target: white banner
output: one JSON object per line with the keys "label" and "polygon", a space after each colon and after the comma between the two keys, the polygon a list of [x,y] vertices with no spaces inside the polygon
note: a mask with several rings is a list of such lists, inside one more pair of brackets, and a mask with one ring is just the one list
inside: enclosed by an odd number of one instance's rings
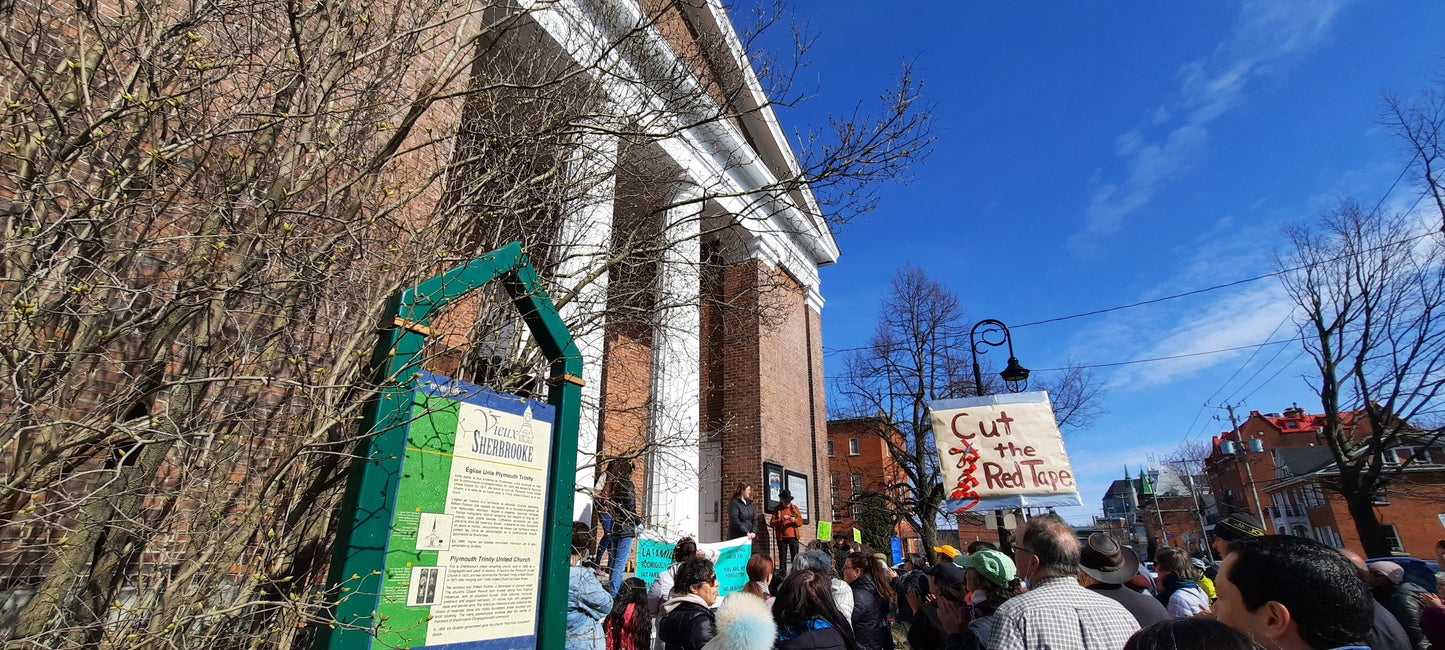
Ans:
{"label": "white banner", "polygon": [[1082,505],[1068,457],[1046,391],[1029,392],[929,402],[944,484],[949,494],[943,506],[951,512],[1027,507]]}

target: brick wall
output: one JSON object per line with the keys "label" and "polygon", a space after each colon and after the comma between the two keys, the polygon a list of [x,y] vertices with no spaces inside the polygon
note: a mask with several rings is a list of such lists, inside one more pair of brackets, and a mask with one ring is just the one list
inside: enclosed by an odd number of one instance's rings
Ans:
{"label": "brick wall", "polygon": [[[1418,558],[1433,559],[1436,540],[1445,539],[1445,527],[1439,517],[1445,513],[1445,469],[1433,471],[1417,471],[1406,475],[1391,487],[1385,500],[1389,503],[1376,506],[1376,514],[1381,524],[1394,526],[1406,554]],[[1309,509],[1309,517],[1312,527],[1329,526],[1340,535],[1345,547],[1363,553],[1360,537],[1343,498],[1337,493],[1324,490],[1325,506]]]}
{"label": "brick wall", "polygon": [[[822,357],[818,313],[806,306],[801,288],[776,269],[751,259],[721,267],[716,274],[705,278],[704,291],[707,296],[702,315],[704,348],[701,405],[705,429],[717,432],[721,442],[723,496],[728,497],[739,482],[754,486],[760,515],[764,497],[762,465],[766,461],[809,476],[809,523],[798,532],[804,541],[815,538],[818,516],[830,517],[831,505],[827,491],[826,427],[822,385]],[[771,553],[773,534],[764,528],[755,542],[755,551]]]}

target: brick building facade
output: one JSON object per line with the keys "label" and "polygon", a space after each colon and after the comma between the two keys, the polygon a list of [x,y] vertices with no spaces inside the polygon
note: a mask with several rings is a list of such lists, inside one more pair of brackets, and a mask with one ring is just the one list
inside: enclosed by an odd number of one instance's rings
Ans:
{"label": "brick building facade", "polygon": [[[1256,516],[1264,512],[1262,520],[1267,530],[1275,532],[1266,510],[1275,503],[1273,495],[1265,490],[1276,476],[1281,453],[1298,453],[1283,450],[1323,447],[1319,432],[1324,416],[1308,414],[1296,405],[1280,413],[1265,413],[1250,411],[1248,418],[1239,424],[1237,430],[1227,431],[1212,437],[1212,452],[1204,460],[1205,471],[1221,515],[1243,512]],[[1368,423],[1361,420],[1359,436],[1367,435]],[[1234,453],[1225,453],[1231,447]]]}
{"label": "brick building facade", "polygon": [[832,522],[835,530],[850,535],[852,529],[865,525],[865,518],[885,518],[892,523],[893,535],[901,538],[905,552],[916,552],[919,548],[911,526],[884,504],[869,504],[864,497],[871,494],[887,494],[895,501],[903,496],[902,487],[906,482],[906,475],[893,459],[884,436],[899,436],[897,430],[890,427],[884,418],[829,419],[827,447]]}
{"label": "brick building facade", "polygon": [[[1445,538],[1445,444],[1405,443],[1385,452],[1386,471],[1410,461],[1391,482],[1386,492],[1375,498],[1375,516],[1386,529],[1393,554],[1432,559],[1437,539]],[[1296,455],[1283,457],[1273,481],[1265,490],[1273,501],[1266,511],[1274,531],[1308,537],[1332,546],[1363,552],[1363,546],[1345,500],[1333,487],[1339,476],[1328,456]]]}
{"label": "brick building facade", "polygon": [[[1214,437],[1214,450],[1204,463],[1222,515],[1242,511],[1257,516],[1261,512],[1264,526],[1270,533],[1302,535],[1335,547],[1364,551],[1344,499],[1335,488],[1337,476],[1332,457],[1320,435],[1324,417],[1294,406],[1279,413],[1250,412],[1249,418],[1240,424],[1237,435],[1229,431]],[[1397,554],[1431,557],[1436,542],[1445,532],[1445,450],[1439,442],[1403,442],[1384,452],[1385,471],[1408,461],[1407,465],[1376,500],[1376,514]],[[1355,439],[1369,437],[1369,422],[1348,412],[1344,416],[1346,426],[1355,426]],[[1232,442],[1233,453],[1226,453],[1224,442]],[[1250,441],[1257,441],[1258,450],[1250,449]],[[1247,457],[1248,475],[1243,469]]]}
{"label": "brick building facade", "polygon": [[[82,152],[50,172],[64,180],[24,206],[14,185],[0,182],[0,206],[8,217],[74,218],[54,206],[79,205],[141,157],[161,166],[144,182],[115,191],[144,205],[132,223],[112,212],[77,217],[107,231],[83,240],[121,259],[102,287],[73,283],[62,268],[48,283],[87,291],[33,306],[36,318],[82,306],[117,344],[99,344],[40,400],[17,400],[0,388],[0,410],[9,424],[36,417],[58,435],[35,449],[36,475],[23,453],[4,456],[6,527],[0,545],[4,599],[20,610],[36,588],[70,598],[62,579],[83,581],[106,544],[120,555],[86,616],[131,625],[145,607],[176,620],[170,629],[194,636],[221,616],[200,623],[191,588],[204,593],[226,580],[225,611],[251,611],[249,604],[313,598],[335,536],[332,524],[362,405],[374,387],[363,371],[385,304],[396,291],[511,240],[522,240],[585,359],[574,518],[585,520],[604,463],[631,458],[646,530],[661,538],[721,539],[724,501],[739,482],[765,489],[764,464],[776,464],[805,481],[809,508],[828,513],[819,269],[840,253],[727,13],[718,2],[437,3],[320,7],[303,21],[265,3],[62,4],[23,0],[2,13],[26,58],[18,69],[70,70],[94,55],[106,64],[60,84],[123,110],[76,110],[55,133],[91,133]],[[545,363],[517,386],[482,382],[475,353],[526,366],[526,332],[470,349],[485,309],[465,303],[433,322],[426,367],[505,390],[539,386]],[[116,39],[156,38],[166,59],[140,60],[150,49],[98,45],[118,23],[135,30]],[[80,356],[39,327],[31,356],[46,362]],[[123,322],[148,309],[198,314],[154,330]],[[125,67],[191,76],[130,89]],[[37,630],[71,606],[30,607]],[[117,514],[77,527],[74,512],[101,507]],[[154,305],[102,300],[109,291],[143,296]],[[301,629],[298,606],[271,630]],[[78,239],[54,241],[57,258],[70,255]],[[378,58],[397,64],[394,76],[369,69]],[[318,48],[314,57],[289,54],[302,41]],[[123,484],[124,500],[90,488]],[[22,74],[4,82],[24,99]],[[202,286],[190,296],[173,287],[191,280]],[[159,342],[139,356],[131,342]],[[546,143],[528,136],[550,124]],[[74,230],[47,222],[35,232]],[[150,155],[124,156],[127,142]],[[352,61],[354,68],[306,68]]]}

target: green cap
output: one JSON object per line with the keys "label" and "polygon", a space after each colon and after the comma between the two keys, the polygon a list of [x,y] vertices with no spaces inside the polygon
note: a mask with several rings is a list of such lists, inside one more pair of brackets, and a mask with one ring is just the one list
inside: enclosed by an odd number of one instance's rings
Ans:
{"label": "green cap", "polygon": [[1013,561],[1006,555],[998,550],[983,548],[969,555],[968,567],[975,570],[986,579],[995,584],[1005,586],[1016,577],[1016,568]]}

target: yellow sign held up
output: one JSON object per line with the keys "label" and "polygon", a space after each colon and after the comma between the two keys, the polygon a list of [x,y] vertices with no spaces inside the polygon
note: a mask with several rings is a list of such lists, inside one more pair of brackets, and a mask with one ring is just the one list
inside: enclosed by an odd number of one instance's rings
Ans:
{"label": "yellow sign held up", "polygon": [[855,543],[862,544],[862,538],[861,529],[855,527],[853,530],[853,539]]}
{"label": "yellow sign held up", "polygon": [[825,521],[819,521],[817,524],[817,539],[824,540],[831,539],[832,533],[832,526],[831,522]]}

